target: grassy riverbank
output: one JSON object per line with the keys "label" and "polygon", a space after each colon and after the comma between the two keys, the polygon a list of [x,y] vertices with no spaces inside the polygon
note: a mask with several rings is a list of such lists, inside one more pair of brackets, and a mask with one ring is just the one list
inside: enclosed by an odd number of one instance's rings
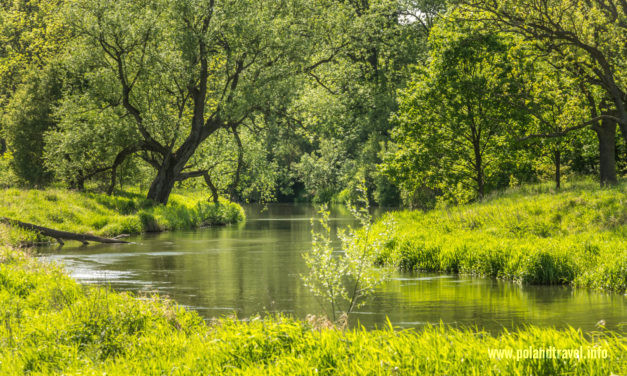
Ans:
{"label": "grassy riverbank", "polygon": [[595,182],[574,182],[556,194],[548,184],[512,189],[471,205],[443,208],[427,212],[411,211],[391,213],[381,220],[379,227],[386,222],[393,221],[393,239],[381,257],[383,261],[395,260],[405,269],[468,274],[507,279],[530,284],[565,284],[621,292],[627,290],[627,182],[623,180],[618,187],[600,189]]}
{"label": "grassy riverbank", "polygon": [[[239,205],[224,201],[219,206],[208,201],[206,194],[191,192],[172,194],[167,206],[155,205],[137,193],[122,193],[116,196],[93,193],[83,193],[59,189],[33,190],[11,189],[0,190],[0,216],[35,224],[60,230],[104,236],[115,236],[121,234],[135,234],[171,230],[191,229],[207,225],[229,224],[244,220],[244,212]],[[0,240],[6,244],[25,245],[49,240],[25,231],[0,225]]]}
{"label": "grassy riverbank", "polygon": [[[627,369],[627,350],[623,338],[610,333],[599,332],[591,336],[574,329],[561,331],[531,327],[495,337],[483,332],[434,327],[419,331],[344,331],[316,328],[309,323],[282,318],[242,322],[226,319],[207,324],[195,313],[183,310],[170,302],[153,297],[138,299],[101,288],[80,286],[56,267],[42,264],[19,251],[1,248],[0,256],[0,374],[9,375],[62,373],[67,374],[149,375],[160,374],[327,374],[342,375],[365,374],[446,374],[451,375],[474,374],[533,374],[537,375],[574,374],[604,375],[624,373]],[[586,357],[589,349],[595,349],[599,359],[516,359],[530,348],[536,349],[583,350]],[[502,349],[501,360],[489,352]],[[510,349],[514,358],[506,357]]]}

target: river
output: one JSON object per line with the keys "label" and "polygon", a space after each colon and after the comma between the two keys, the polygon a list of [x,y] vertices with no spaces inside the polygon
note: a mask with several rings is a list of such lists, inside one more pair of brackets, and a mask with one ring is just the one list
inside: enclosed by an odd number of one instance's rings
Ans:
{"label": "river", "polygon": [[[310,247],[310,218],[316,214],[312,206],[292,204],[271,204],[265,208],[254,205],[246,207],[248,219],[244,224],[201,229],[196,231],[162,233],[133,238],[135,245],[94,245],[42,250],[42,259],[62,264],[70,275],[81,283],[107,285],[116,290],[143,293],[156,292],[198,312],[207,319],[235,314],[243,319],[259,314],[280,312],[303,318],[308,314],[321,312],[320,305],[300,281],[299,274],[306,271],[301,253]],[[419,328],[428,323],[478,327],[494,332],[530,324],[563,328],[567,325],[593,331],[598,320],[605,320],[607,328],[620,329],[627,325],[627,297],[614,293],[604,293],[558,286],[521,286],[509,282],[453,275],[398,272],[392,280],[380,287],[372,298],[351,317],[351,325],[358,323],[368,328],[387,326],[387,319],[398,328]],[[332,211],[331,223],[334,228],[354,223],[349,214],[340,207]]]}

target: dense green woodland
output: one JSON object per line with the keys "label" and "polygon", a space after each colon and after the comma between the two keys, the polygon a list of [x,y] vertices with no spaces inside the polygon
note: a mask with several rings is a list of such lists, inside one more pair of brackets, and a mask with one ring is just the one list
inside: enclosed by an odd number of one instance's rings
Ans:
{"label": "dense green woodland", "polygon": [[174,187],[204,189],[217,200],[220,195],[241,202],[295,201],[342,202],[350,199],[355,186],[365,180],[373,204],[430,208],[439,201],[462,203],[475,200],[495,190],[528,182],[553,180],[558,188],[564,175],[595,175],[602,185],[614,185],[627,169],[627,3],[623,0],[458,0],[383,0],[185,1],[7,0],[0,5],[0,185],[42,187],[50,185],[109,193],[136,186],[153,201],[166,204]]}

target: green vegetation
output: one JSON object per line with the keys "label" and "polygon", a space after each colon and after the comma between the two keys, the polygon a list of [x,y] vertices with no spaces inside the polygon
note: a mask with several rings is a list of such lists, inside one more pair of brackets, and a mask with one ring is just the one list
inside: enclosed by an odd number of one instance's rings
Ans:
{"label": "green vegetation", "polygon": [[387,231],[383,231],[376,234],[372,232],[373,223],[364,182],[359,185],[358,199],[348,204],[348,209],[361,226],[358,231],[352,228],[340,229],[337,235],[341,243],[341,253],[336,255],[329,219],[330,213],[327,206],[323,205],[319,210],[321,217],[316,224],[312,218],[312,247],[307,253],[303,254],[308,271],[306,275],[301,275],[301,279],[313,295],[317,297],[328,318],[337,323],[337,311],[341,312],[340,320],[347,319],[354,309],[361,307],[365,304],[365,299],[372,295],[377,287],[389,279],[393,269],[387,265],[381,265],[377,268],[376,261],[387,242]]}
{"label": "green vegetation", "polygon": [[[348,300],[348,311],[382,279],[372,268],[373,260],[410,269],[472,274],[536,284],[565,284],[619,292],[627,291],[627,63],[627,2],[623,0],[268,0],[15,0],[0,2],[0,188],[0,216],[61,230],[107,236],[180,229],[242,221],[244,214],[236,202],[298,201],[349,202],[355,190],[365,183],[368,204],[436,210],[393,213],[374,226],[366,225],[359,240],[352,229],[342,235],[345,257],[336,259],[327,226],[319,235],[308,259],[310,288],[331,302]],[[83,373],[409,373],[619,373],[626,370],[624,343],[610,334],[587,340],[580,332],[530,328],[496,338],[468,330],[430,328],[420,332],[314,330],[311,325],[284,318],[246,323],[224,319],[208,326],[195,315],[157,298],[142,301],[98,288],[82,288],[54,269],[45,268],[12,250],[3,250],[0,261],[0,373],[48,372]],[[503,344],[512,348],[545,345],[568,347],[607,345],[611,359],[599,361],[551,360],[489,360],[487,348]],[[50,239],[1,225],[0,244],[29,245]],[[596,182],[562,184],[565,177],[596,176]],[[388,220],[395,222],[391,241],[383,235]],[[348,282],[363,295],[344,293]],[[516,186],[553,180],[557,194],[547,184]]]}
{"label": "green vegetation", "polygon": [[602,1],[426,0],[318,1],[291,0],[272,6],[257,0],[206,3],[193,0],[160,0],[156,2],[75,0],[10,1],[0,6],[0,182],[29,187],[62,186],[80,190],[95,183],[105,192],[141,185],[151,200],[166,204],[175,183],[241,202],[293,201],[344,202],[360,181],[365,180],[372,204],[388,206],[432,207],[439,199],[463,204],[517,184],[554,180],[557,188],[565,176],[596,175],[601,184],[614,185],[627,171],[627,103],[624,49],[627,26],[627,9],[620,0]]}
{"label": "green vegetation", "polygon": [[[0,216],[6,217],[59,230],[81,233],[88,233],[109,237],[124,234],[134,234],[172,230],[191,229],[203,226],[235,223],[244,220],[245,214],[239,205],[225,201],[215,204],[207,200],[207,196],[200,192],[189,192],[174,194],[167,205],[156,205],[137,193],[123,193],[117,196],[108,196],[103,194],[74,192],[60,189],[28,190],[9,188],[0,191]],[[0,225],[0,242],[16,245],[25,245],[49,240],[17,228]]]}
{"label": "green vegetation", "polygon": [[[495,337],[487,333],[441,327],[427,327],[423,331],[363,330],[342,331],[321,326],[321,321],[313,318],[306,323],[283,317],[256,319],[245,322],[232,319],[220,319],[207,324],[195,313],[187,311],[167,301],[153,297],[138,299],[101,288],[80,286],[53,266],[41,264],[21,252],[3,248],[0,253],[0,374],[8,375],[64,373],[73,374],[140,375],[145,374],[323,374],[327,375],[382,374],[482,374],[532,374],[537,375],[580,374],[599,375],[620,374],[627,370],[627,352],[622,338],[610,332],[601,331],[589,336],[575,329],[561,331],[531,327],[514,332],[507,332]],[[583,349],[585,357],[589,348],[605,351],[606,358],[592,359],[517,359],[517,352],[530,347],[541,349]],[[513,358],[499,359],[488,352],[492,349],[512,350]]]}
{"label": "green vegetation", "polygon": [[617,187],[603,189],[595,188],[593,182],[577,182],[569,184],[558,194],[547,184],[525,186],[494,195],[478,203],[462,206],[445,207],[427,212],[398,212],[389,214],[382,221],[392,220],[398,224],[392,229],[392,239],[380,260],[384,262],[390,258],[397,259],[403,269],[464,273],[496,278],[502,278],[530,284],[564,284],[624,292],[627,288],[627,182],[622,181]]}

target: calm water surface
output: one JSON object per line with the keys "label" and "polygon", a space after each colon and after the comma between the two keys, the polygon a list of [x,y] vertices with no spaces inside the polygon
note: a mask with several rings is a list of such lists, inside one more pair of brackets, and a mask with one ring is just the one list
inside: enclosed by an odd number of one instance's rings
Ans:
{"label": "calm water surface", "polygon": [[[245,224],[202,229],[194,232],[172,232],[132,239],[137,244],[125,245],[95,245],[44,251],[44,259],[63,264],[68,272],[80,282],[108,285],[117,290],[140,292],[158,292],[196,310],[207,319],[236,313],[239,318],[270,312],[284,312],[303,319],[307,314],[321,312],[320,306],[300,281],[299,274],[306,270],[301,254],[310,247],[310,217],[315,215],[314,209],[304,205],[272,204],[263,213],[260,206],[246,206],[248,219]],[[624,329],[627,324],[627,296],[616,294],[607,294],[563,287],[537,286],[520,286],[507,282],[460,276],[417,273],[397,273],[390,282],[380,287],[374,297],[352,317],[353,323],[359,322],[369,328],[386,326],[387,318],[397,327],[421,327],[427,323],[475,326],[493,331],[530,324],[563,328],[569,325],[591,331],[601,318],[613,329]],[[338,207],[332,214],[332,223],[335,228],[353,223],[347,212]]]}

